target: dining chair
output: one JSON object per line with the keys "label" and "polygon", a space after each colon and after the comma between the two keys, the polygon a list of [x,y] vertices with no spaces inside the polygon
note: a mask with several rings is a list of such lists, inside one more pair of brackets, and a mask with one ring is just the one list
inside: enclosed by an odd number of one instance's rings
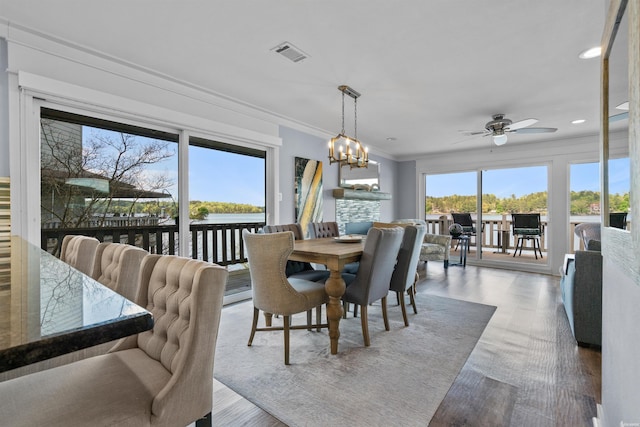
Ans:
{"label": "dining chair", "polygon": [[348,281],[345,293],[342,298],[344,304],[351,303],[360,306],[362,331],[365,346],[370,346],[370,340],[368,326],[368,314],[367,309],[368,305],[376,301],[381,300],[385,329],[389,331],[389,325],[386,306],[391,280],[402,240],[404,231],[401,227],[383,228],[372,227],[368,232],[360,262],[360,267],[352,280]]}
{"label": "dining chair", "polygon": [[345,223],[345,234],[349,235],[352,234],[357,234],[366,235],[368,231],[373,225],[373,221],[364,221],[362,222],[351,222]]}
{"label": "dining chair", "polygon": [[0,418],[2,425],[49,426],[185,426],[195,421],[197,426],[210,425],[213,393],[213,376],[215,349],[228,273],[227,268],[206,262],[169,255],[146,255],[141,264],[137,302],[153,314],[154,325],[151,330],[121,339],[108,353],[28,375],[0,382],[0,393],[3,397],[0,407]]}
{"label": "dining chair", "polygon": [[[243,236],[250,272],[254,311],[251,331],[248,346],[251,346],[256,331],[284,331],[284,364],[289,366],[289,329],[306,329],[328,327],[328,324],[321,324],[317,321],[315,325],[311,324],[310,310],[316,308],[318,314],[322,305],[328,303],[329,298],[325,290],[324,284],[307,280],[295,278],[287,278],[285,272],[286,262],[293,250],[294,240],[294,233],[290,231],[267,234],[254,234],[244,229]],[[267,326],[263,328],[258,328],[259,311],[283,316],[283,326]],[[293,314],[307,312],[307,325],[292,325],[290,319]]]}
{"label": "dining chair", "polygon": [[310,222],[308,225],[308,230],[309,238],[318,238],[335,237],[339,236],[339,228],[337,222]]}
{"label": "dining chair", "polygon": [[91,276],[94,279],[128,299],[134,301],[137,296],[138,278],[140,266],[144,257],[149,254],[146,250],[132,245],[121,243],[117,243],[103,242],[98,245],[95,254]]}
{"label": "dining chair", "polygon": [[[308,230],[309,238],[318,238],[339,237],[339,228],[337,222],[312,222],[308,224]],[[343,269],[344,273],[352,274],[356,273],[359,267],[359,262],[352,262],[345,265]]]}
{"label": "dining chair", "polygon": [[542,227],[539,213],[512,213],[512,232],[514,237],[517,237],[516,245],[513,256],[515,257],[518,252],[518,248],[520,249],[519,256],[521,256],[522,249],[525,241],[529,240],[532,241],[532,245],[535,257],[537,260],[539,252],[541,259],[542,255],[540,244],[540,238],[542,234]]}
{"label": "dining chair", "polygon": [[80,235],[67,235],[63,238],[60,255],[60,259],[83,273],[87,275],[91,275],[96,249],[100,242],[97,238]]}
{"label": "dining chair", "polygon": [[[330,274],[330,270],[316,270],[310,263],[290,260],[287,260],[285,273],[287,277],[291,277],[314,281],[320,281],[323,283],[327,280]],[[301,225],[297,222],[292,224],[272,225],[266,225],[262,228],[264,233],[273,233],[289,231],[293,232],[294,236],[294,240],[303,240],[304,238]]]}
{"label": "dining chair", "polygon": [[406,310],[404,292],[408,294],[415,314],[417,314],[417,308],[415,300],[415,286],[419,277],[417,272],[417,268],[420,257],[421,247],[424,236],[426,232],[426,227],[419,225],[406,225],[404,229],[403,239],[398,253],[397,260],[390,282],[390,291],[396,292],[401,308],[405,326],[409,326]]}
{"label": "dining chair", "polygon": [[[325,283],[330,275],[330,270],[316,270],[310,263],[290,260],[287,260],[285,273],[288,278],[295,278]],[[264,233],[272,233],[290,231],[294,233],[294,240],[304,240],[301,224],[297,223],[292,224],[272,225],[266,225],[262,228]],[[264,313],[266,326],[272,326],[272,313]],[[316,323],[320,324],[320,314],[321,310],[316,310]],[[307,316],[311,316],[310,310]]]}

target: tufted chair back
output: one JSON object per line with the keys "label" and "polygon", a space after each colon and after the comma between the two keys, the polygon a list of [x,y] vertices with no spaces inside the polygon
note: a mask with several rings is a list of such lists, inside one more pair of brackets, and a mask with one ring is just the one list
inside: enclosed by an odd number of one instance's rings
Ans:
{"label": "tufted chair back", "polygon": [[298,223],[293,223],[291,224],[269,225],[265,225],[263,228],[264,233],[275,233],[279,232],[290,231],[294,233],[294,240],[303,240],[304,237],[301,225]]}
{"label": "tufted chair back", "polygon": [[171,378],[160,392],[154,397],[151,409],[153,415],[163,419],[163,425],[179,425],[185,414],[205,414],[211,411],[212,403],[214,355],[225,288],[228,276],[226,268],[207,262],[169,255],[146,255],[140,267],[138,296],[135,302],[152,312],[155,326],[150,330],[121,340],[109,353],[137,347],[151,359],[157,361],[171,374]]}
{"label": "tufted chair back", "polygon": [[141,248],[126,244],[118,243],[110,243],[104,242],[99,244],[96,250],[91,277],[130,300],[134,301],[137,296],[139,271],[142,260],[149,253]]}
{"label": "tufted chair back", "polygon": [[85,274],[91,275],[94,260],[94,256],[98,245],[100,243],[98,239],[91,237],[79,235],[66,235],[63,239],[61,250],[60,259]]}
{"label": "tufted chair back", "polygon": [[308,229],[310,238],[318,238],[335,237],[339,236],[339,230],[337,222],[313,222],[308,224]]}

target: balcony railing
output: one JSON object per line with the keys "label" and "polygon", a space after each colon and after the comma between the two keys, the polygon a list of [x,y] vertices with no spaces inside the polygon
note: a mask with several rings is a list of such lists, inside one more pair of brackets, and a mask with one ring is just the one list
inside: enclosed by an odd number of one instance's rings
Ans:
{"label": "balcony railing", "polygon": [[[134,226],[130,224],[122,227],[45,228],[41,229],[41,247],[59,257],[62,240],[66,234],[78,234],[95,237],[102,242],[128,243],[143,248],[151,253],[175,255],[179,253],[179,230],[177,225],[148,225]],[[191,224],[189,229],[190,237],[190,257],[223,265],[241,264],[247,262],[242,239],[242,231],[246,229],[254,233],[266,224],[262,223],[229,223],[227,224]],[[511,232],[511,221],[505,216],[500,220],[483,220],[482,247],[506,251],[515,247],[515,241]],[[427,232],[433,234],[446,234],[452,221],[444,216],[439,219],[427,219]],[[584,248],[581,240],[576,238],[574,232],[575,226],[580,222],[570,222],[570,247],[573,251]],[[546,233],[543,233],[540,240],[542,252],[547,252]],[[542,221],[543,230],[547,229],[547,222]]]}
{"label": "balcony railing", "polygon": [[[483,248],[493,248],[505,251],[514,248],[516,243],[512,233],[511,221],[507,215],[503,215],[501,219],[482,220],[482,239],[481,243]],[[453,221],[444,215],[437,219],[427,219],[427,233],[436,234],[448,234],[448,228]],[[574,231],[576,226],[581,222],[573,221],[570,224],[570,242],[571,254],[576,250],[583,250],[584,246],[581,239],[576,238]],[[542,225],[543,233],[540,239],[540,243],[542,252],[547,252],[546,237],[547,221],[542,220]]]}
{"label": "balcony railing", "polygon": [[[42,228],[41,233],[41,247],[54,255],[59,256],[62,240],[66,234],[77,234],[95,237],[102,242],[126,243],[141,247],[151,253],[175,255],[179,253],[179,230],[178,225],[145,225],[142,226],[65,228]],[[224,266],[234,264],[246,263],[247,260],[242,239],[242,230],[247,230],[254,232],[263,227],[265,223],[232,223],[228,224],[190,224],[190,257],[215,263]]]}

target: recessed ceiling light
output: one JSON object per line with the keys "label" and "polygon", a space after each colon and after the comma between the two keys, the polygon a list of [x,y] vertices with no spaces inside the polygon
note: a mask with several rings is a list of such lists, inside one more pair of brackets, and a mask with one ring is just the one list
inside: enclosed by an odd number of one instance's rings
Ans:
{"label": "recessed ceiling light", "polygon": [[581,124],[585,122],[587,120],[583,119],[576,119],[578,120],[574,120],[570,123],[575,124]]}
{"label": "recessed ceiling light", "polygon": [[582,52],[578,55],[579,58],[584,59],[590,59],[598,57],[601,55],[601,47],[599,46],[597,47],[593,47]]}
{"label": "recessed ceiling light", "polygon": [[386,140],[390,142],[396,141],[398,139],[395,137],[387,137]]}

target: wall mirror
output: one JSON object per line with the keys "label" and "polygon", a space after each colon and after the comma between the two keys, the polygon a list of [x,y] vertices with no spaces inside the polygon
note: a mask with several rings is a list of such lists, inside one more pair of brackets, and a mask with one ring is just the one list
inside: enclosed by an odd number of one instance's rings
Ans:
{"label": "wall mirror", "polygon": [[[630,277],[634,277],[640,286],[640,260],[636,255],[640,249],[640,224],[635,218],[640,210],[640,201],[638,195],[640,180],[638,176],[640,165],[638,160],[640,145],[638,130],[640,119],[638,108],[640,101],[640,56],[637,52],[640,44],[639,3],[622,0],[611,0],[602,40],[601,113],[601,182],[602,195],[601,199],[602,221],[604,226],[602,230],[603,256]],[[625,137],[620,141],[629,158],[629,210],[627,220],[627,231],[610,226],[609,208],[610,194],[610,181],[616,172],[615,167],[610,168],[616,147],[610,144],[616,137],[620,137],[620,130]],[[622,113],[623,120],[615,120],[611,117]]]}
{"label": "wall mirror", "polygon": [[[608,118],[608,125],[606,151],[603,156],[603,163],[606,162],[606,178],[603,184],[603,194],[602,203],[603,213],[610,212],[615,212],[619,214],[628,213],[628,201],[624,201],[630,190],[630,181],[628,147],[629,108],[628,39],[628,18],[626,12],[626,1],[620,3],[620,4],[611,33],[611,39],[603,55],[605,59],[608,71],[607,76],[608,105],[603,104],[603,112]],[[604,215],[603,222],[604,226],[614,226],[609,215]]]}
{"label": "wall mirror", "polygon": [[374,190],[380,190],[380,163],[370,160],[367,168],[356,168],[358,167],[351,168],[346,166],[340,167],[339,174],[339,186],[346,188],[358,188],[369,189],[373,187]]}

